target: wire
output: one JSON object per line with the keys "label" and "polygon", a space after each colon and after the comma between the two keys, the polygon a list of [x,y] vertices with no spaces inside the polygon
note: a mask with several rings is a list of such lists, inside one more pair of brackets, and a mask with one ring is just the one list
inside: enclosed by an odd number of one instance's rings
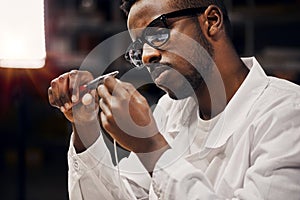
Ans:
{"label": "wire", "polygon": [[[119,162],[117,148],[116,140],[114,138],[114,150],[115,160],[117,167],[118,174],[120,187],[121,187],[121,191],[125,192],[124,189],[123,184],[120,173]],[[119,196],[121,196],[120,193]]]}

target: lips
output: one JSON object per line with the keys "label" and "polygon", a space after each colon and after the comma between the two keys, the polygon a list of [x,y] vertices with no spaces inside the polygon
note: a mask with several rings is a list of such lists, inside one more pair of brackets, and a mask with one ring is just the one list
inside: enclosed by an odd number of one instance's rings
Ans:
{"label": "lips", "polygon": [[156,65],[152,65],[150,68],[150,71],[152,79],[155,81],[155,79],[157,79],[161,74],[167,70],[170,70],[171,68],[170,66],[166,65],[158,64],[154,64]]}

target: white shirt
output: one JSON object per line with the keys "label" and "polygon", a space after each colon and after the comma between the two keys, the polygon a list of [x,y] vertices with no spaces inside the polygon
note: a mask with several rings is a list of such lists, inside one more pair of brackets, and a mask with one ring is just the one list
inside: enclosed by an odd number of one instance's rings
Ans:
{"label": "white shirt", "polygon": [[76,154],[72,142],[68,153],[69,173],[69,194],[71,200],[80,199],[153,199],[179,200],[202,199],[206,200],[217,199],[242,199],[249,200],[264,199],[289,200],[300,199],[300,87],[287,81],[266,76],[261,67],[255,58],[247,58],[242,60],[250,70],[249,74],[221,114],[209,121],[203,121],[199,117],[197,104],[190,98],[174,101],[166,95],[161,98],[154,113],[155,118],[160,131],[172,147],[161,156],[155,167],[152,179],[133,152],[128,158],[123,158],[119,165],[121,177],[119,177],[117,169],[113,166],[110,155],[101,136],[91,147],[81,154]]}

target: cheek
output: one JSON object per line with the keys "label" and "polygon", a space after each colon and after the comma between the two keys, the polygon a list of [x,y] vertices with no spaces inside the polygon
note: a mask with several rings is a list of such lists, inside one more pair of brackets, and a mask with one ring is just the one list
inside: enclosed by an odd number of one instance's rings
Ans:
{"label": "cheek", "polygon": [[[179,55],[175,54],[170,54],[169,59],[170,57],[170,62],[167,62],[171,64],[172,68],[176,70],[179,74],[176,74],[178,75],[176,76],[181,75],[185,76],[184,75],[192,73],[194,71],[194,67],[190,62]],[[175,77],[175,74],[174,75]]]}
{"label": "cheek", "polygon": [[178,32],[172,33],[170,41],[168,44],[166,51],[174,55],[176,55],[176,57],[180,57],[180,60],[183,60],[190,65],[196,66],[200,66],[207,61],[209,61],[212,59],[212,55],[210,51],[210,45],[205,39],[205,38],[201,32],[196,33],[196,32],[191,31],[189,35],[182,33]]}
{"label": "cheek", "polygon": [[[197,65],[196,63],[197,63],[195,59],[195,52],[190,49],[187,49],[184,53],[182,49],[180,51],[165,52],[165,53],[162,57],[162,63],[167,63],[171,64],[172,68],[178,71],[179,73],[184,75],[187,74],[191,73]],[[181,48],[179,47],[178,47],[176,48]]]}

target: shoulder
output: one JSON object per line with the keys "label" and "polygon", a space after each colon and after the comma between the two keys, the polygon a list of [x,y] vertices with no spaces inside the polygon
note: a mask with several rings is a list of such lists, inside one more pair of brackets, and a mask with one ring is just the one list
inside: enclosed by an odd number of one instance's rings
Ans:
{"label": "shoulder", "polygon": [[276,92],[276,94],[281,95],[294,95],[294,97],[299,98],[300,98],[300,86],[289,81],[282,79],[274,77],[270,77],[269,75],[269,88],[270,92]]}
{"label": "shoulder", "polygon": [[281,112],[286,109],[286,112],[281,113],[280,117],[281,116],[295,111],[296,113],[300,106],[300,86],[288,81],[281,79],[273,77],[267,77],[269,78],[269,82],[264,91],[254,104],[252,111],[262,116],[268,114],[272,114],[276,113]]}
{"label": "shoulder", "polygon": [[269,83],[265,90],[255,103],[249,114],[249,118],[252,119],[252,124],[255,131],[256,141],[258,142],[261,140],[271,140],[277,138],[281,138],[281,140],[285,140],[288,138],[295,141],[300,140],[300,87],[297,85],[285,80],[272,77],[269,77]]}

